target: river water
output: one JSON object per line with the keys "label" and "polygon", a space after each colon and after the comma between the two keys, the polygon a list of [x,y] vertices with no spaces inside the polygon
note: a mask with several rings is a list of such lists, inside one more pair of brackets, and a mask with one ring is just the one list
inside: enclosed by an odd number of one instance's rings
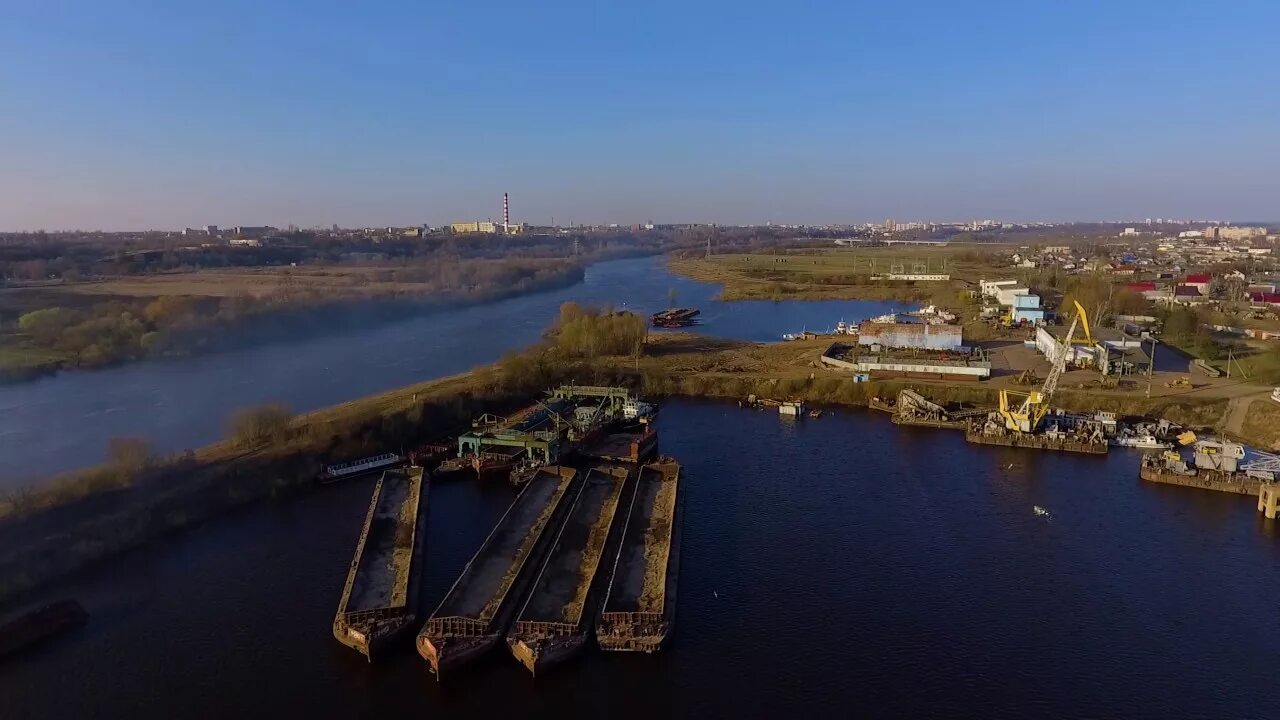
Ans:
{"label": "river water", "polygon": [[[93,615],[87,626],[0,668],[3,718],[584,717],[641,718],[1045,717],[1212,718],[1275,716],[1274,673],[1280,650],[1274,598],[1280,597],[1280,549],[1274,524],[1260,519],[1248,498],[1139,482],[1134,452],[1092,457],[969,445],[954,431],[898,428],[882,416],[852,409],[798,422],[722,403],[673,399],[658,417],[663,449],[685,463],[686,515],[676,634],[670,647],[656,656],[610,655],[595,650],[534,681],[503,649],[440,687],[410,646],[374,667],[331,637],[329,628],[372,487],[372,479],[325,487],[293,502],[260,505],[105,565],[41,594],[81,599]],[[433,608],[514,494],[506,484],[456,481],[435,485],[429,497],[427,604]],[[1050,508],[1049,520],[1034,515],[1033,505]]]}
{"label": "river water", "polygon": [[905,304],[868,301],[780,301],[714,302],[721,287],[684,278],[668,272],[661,256],[605,262],[589,267],[583,282],[571,287],[379,325],[362,332],[311,338],[186,359],[138,363],[100,371],[72,372],[0,388],[0,489],[103,460],[108,439],[121,436],[144,437],[159,451],[168,452],[201,446],[224,436],[228,418],[239,408],[275,401],[301,413],[421,381],[464,371],[535,342],[565,301],[629,308],[648,313],[667,307],[672,289],[678,304],[703,308],[699,333],[751,341],[776,341],[783,332],[831,328],[839,319],[856,320],[903,308]]}

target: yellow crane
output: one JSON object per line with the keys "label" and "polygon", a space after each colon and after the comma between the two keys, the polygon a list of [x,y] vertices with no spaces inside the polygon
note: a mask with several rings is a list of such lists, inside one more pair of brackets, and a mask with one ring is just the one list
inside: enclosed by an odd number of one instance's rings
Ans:
{"label": "yellow crane", "polygon": [[[1040,390],[1027,392],[1003,389],[999,393],[999,413],[1003,419],[1008,430],[1021,433],[1033,433],[1049,410],[1049,405],[1061,375],[1065,371],[1066,362],[1072,351],[1071,347],[1077,324],[1085,314],[1077,302],[1079,314],[1072,320],[1064,340],[1051,360],[1051,369]],[[1015,407],[1017,397],[1023,399]]]}
{"label": "yellow crane", "polygon": [[1072,300],[1077,312],[1077,317],[1080,321],[1084,334],[1083,338],[1077,341],[1069,339],[1068,344],[1075,342],[1092,346],[1096,344],[1094,337],[1092,335],[1088,316],[1083,306],[1078,301]]}

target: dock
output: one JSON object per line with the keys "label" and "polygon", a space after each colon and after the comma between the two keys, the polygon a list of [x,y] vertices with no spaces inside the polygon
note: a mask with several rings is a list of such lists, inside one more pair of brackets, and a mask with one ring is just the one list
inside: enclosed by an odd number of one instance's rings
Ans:
{"label": "dock", "polygon": [[948,407],[932,402],[913,390],[905,389],[900,391],[895,402],[891,403],[892,422],[901,425],[965,430],[972,419],[985,416],[991,411],[985,408]]}
{"label": "dock", "polygon": [[494,647],[505,634],[522,598],[565,514],[581,487],[575,483],[577,471],[561,466],[547,466],[540,469],[519,494],[483,543],[417,636],[417,649],[439,678],[444,671],[456,669],[476,659]]}
{"label": "dock", "polygon": [[340,642],[360,652],[371,660],[414,626],[419,610],[427,500],[429,485],[420,466],[384,471],[375,488],[333,623],[333,634]]}
{"label": "dock", "polygon": [[582,454],[588,457],[611,462],[630,463],[638,463],[646,460],[657,451],[657,433],[647,423],[634,431],[612,433],[583,449]]}
{"label": "dock", "polygon": [[507,643],[514,657],[535,674],[578,653],[585,644],[595,614],[602,574],[598,572],[607,548],[612,549],[617,511],[629,473],[625,467],[600,466],[587,471],[583,488],[555,540],[507,639]]}
{"label": "dock", "polygon": [[970,428],[966,432],[966,441],[970,443],[1001,446],[1093,454],[1107,454],[1110,446],[1105,442],[1082,442],[1065,437],[1056,437],[1040,433],[1021,433],[989,434]]}
{"label": "dock", "polygon": [[1190,473],[1181,473],[1162,467],[1155,455],[1144,455],[1139,472],[1139,477],[1144,481],[1229,493],[1253,496],[1258,496],[1265,480],[1239,472],[1208,469],[1197,469]]}
{"label": "dock", "polygon": [[673,632],[679,567],[683,499],[679,492],[680,464],[670,458],[643,466],[637,479],[636,488],[627,516],[610,583],[601,607],[595,636],[602,649],[614,651],[635,651],[651,653],[661,649]]}

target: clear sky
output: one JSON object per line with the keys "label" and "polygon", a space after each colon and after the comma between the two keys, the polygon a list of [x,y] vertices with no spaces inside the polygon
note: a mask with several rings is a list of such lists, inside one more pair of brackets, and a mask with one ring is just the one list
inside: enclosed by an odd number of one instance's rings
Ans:
{"label": "clear sky", "polygon": [[511,192],[514,220],[534,222],[856,222],[874,219],[1111,219],[1164,216],[1280,220],[1280,2],[1075,1],[889,2],[698,2],[416,1],[380,2],[4,0],[0,4],[0,229],[181,227],[208,224],[380,225],[499,218],[502,191]]}

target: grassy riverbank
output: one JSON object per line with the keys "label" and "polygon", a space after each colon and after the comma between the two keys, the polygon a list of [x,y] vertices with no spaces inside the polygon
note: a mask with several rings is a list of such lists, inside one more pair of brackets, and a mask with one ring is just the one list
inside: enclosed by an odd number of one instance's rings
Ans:
{"label": "grassy riverbank", "polygon": [[[698,280],[723,285],[722,300],[760,299],[836,299],[895,300],[952,306],[968,303],[967,290],[975,286],[978,279],[996,276],[1016,277],[1019,273],[1007,260],[991,251],[960,248],[903,249],[898,247],[852,249],[810,248],[785,249],[769,254],[738,253],[688,258],[673,258],[668,265],[673,272]],[[872,277],[892,272],[945,274],[951,277],[945,281],[877,280]]]}
{"label": "grassy riverbank", "polygon": [[360,329],[404,318],[571,286],[584,278],[584,265],[571,259],[515,259],[443,261],[429,267],[405,266],[259,267],[136,276],[0,291],[0,319],[12,315],[12,328],[0,331],[0,382],[22,381],[63,369],[102,367],[145,358],[195,355],[290,338]]}
{"label": "grassy riverbank", "polygon": [[[525,404],[544,388],[565,382],[627,385],[650,397],[687,396],[737,400],[751,394],[820,404],[861,406],[874,396],[887,397],[910,385],[934,400],[995,405],[997,391],[1009,378],[979,384],[894,380],[856,384],[848,374],[824,368],[818,360],[828,342],[820,340],[767,345],[724,340],[683,333],[654,333],[640,348],[636,324],[624,317],[616,322],[572,311],[562,314],[561,329],[552,340],[467,373],[413,385],[290,419],[256,440],[230,439],[182,456],[150,460],[138,469],[104,466],[62,476],[0,506],[0,601],[86,566],[255,501],[286,497],[310,490],[323,464],[403,448],[465,428],[471,418],[484,412],[503,412]],[[1250,399],[1225,384],[1178,392],[1162,389],[1149,399],[1142,392],[1076,388],[1069,373],[1053,404],[1075,411],[1108,410],[1128,415],[1154,415],[1197,427],[1220,425],[1231,403]],[[1280,427],[1259,414],[1241,427],[1242,438],[1269,447]],[[584,333],[607,342],[583,343]]]}

